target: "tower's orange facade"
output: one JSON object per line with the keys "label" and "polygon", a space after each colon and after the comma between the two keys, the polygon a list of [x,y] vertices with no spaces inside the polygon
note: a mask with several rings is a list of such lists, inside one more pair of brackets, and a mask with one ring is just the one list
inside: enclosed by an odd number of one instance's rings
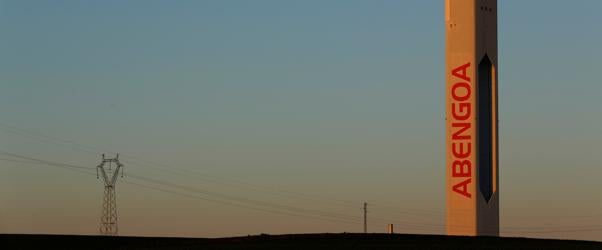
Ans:
{"label": "tower's orange facade", "polygon": [[497,78],[498,73],[497,62],[497,0],[445,0],[446,47],[446,160],[447,230],[449,235],[499,235],[498,131]]}

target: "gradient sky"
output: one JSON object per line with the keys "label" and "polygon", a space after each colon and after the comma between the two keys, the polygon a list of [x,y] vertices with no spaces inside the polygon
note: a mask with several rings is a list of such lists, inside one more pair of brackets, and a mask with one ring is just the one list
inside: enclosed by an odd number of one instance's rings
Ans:
{"label": "gradient sky", "polygon": [[[94,171],[102,153],[121,152],[126,175],[117,186],[120,230],[121,235],[146,235],[211,237],[265,233],[361,232],[362,202],[369,202],[369,232],[384,232],[387,223],[395,223],[399,233],[444,233],[444,34],[443,1],[0,1],[0,151],[34,158],[89,167],[91,175],[46,165],[33,164],[10,155],[0,155],[0,233],[97,234],[103,188]],[[602,67],[602,1],[539,1],[499,0],[499,47],[500,175],[502,235],[602,240],[602,85],[599,78]],[[235,197],[272,204],[263,208],[277,209],[274,204],[351,216],[355,224],[248,209],[184,196],[212,197],[182,190],[166,193],[122,181],[145,183],[128,175],[145,177],[219,193],[214,198]]]}

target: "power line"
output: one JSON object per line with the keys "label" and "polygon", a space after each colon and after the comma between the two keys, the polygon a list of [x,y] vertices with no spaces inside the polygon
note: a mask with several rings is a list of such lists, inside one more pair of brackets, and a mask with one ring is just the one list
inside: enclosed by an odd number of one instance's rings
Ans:
{"label": "power line", "polygon": [[[167,165],[132,155],[128,153],[122,153],[121,156],[130,160],[129,165],[149,167],[162,172],[189,178],[193,175],[202,179],[202,181],[227,186],[244,188],[247,192],[250,190],[281,197],[319,201],[323,204],[331,205],[350,209],[355,206],[356,202],[328,197],[315,194],[309,194],[261,185],[254,184],[242,181],[229,179],[223,177],[211,176],[199,172]],[[35,131],[21,128],[4,123],[0,123],[0,128],[3,128],[9,132],[32,137],[38,138],[56,145],[65,146],[69,148],[96,155],[103,152],[107,152],[116,153],[99,147],[87,145],[70,140],[68,140],[53,136],[49,136]],[[431,210],[417,209],[412,210],[388,207],[386,206],[379,206],[384,213],[387,209],[393,214],[400,214],[426,217],[437,213]]]}
{"label": "power line", "polygon": [[19,135],[23,135],[37,138],[56,145],[67,147],[84,152],[92,154],[97,154],[97,151],[105,151],[98,148],[85,145],[75,142],[59,138],[58,137],[50,136],[30,130],[19,128],[15,126],[9,125],[4,123],[0,123],[0,128],[1,128],[10,133]]}
{"label": "power line", "polygon": [[[341,223],[359,224],[358,220],[354,221],[320,217],[320,215],[314,215],[302,214],[302,211],[286,211],[263,208],[215,199],[208,198],[189,194],[185,192],[198,193],[199,190],[195,190],[165,182],[157,183],[171,188],[184,189],[185,193],[155,186],[129,181],[124,181],[124,183],[144,188],[180,196],[212,202],[231,206],[260,211],[268,213],[285,215]],[[549,233],[599,231],[602,230],[602,225],[588,225],[590,226],[566,227],[553,228],[551,227],[503,227],[503,233],[538,233],[542,234]],[[0,151],[1,154],[13,156],[18,158],[31,160],[31,163],[63,168],[72,171],[77,171],[89,175],[94,174],[81,170],[91,170],[91,168],[63,163],[59,163],[11,153],[3,151]],[[395,226],[399,228],[408,228],[412,230],[421,230],[443,229],[447,225],[439,224],[433,224],[409,222],[401,222]],[[144,179],[156,185],[158,180],[155,180],[146,178]],[[383,218],[372,218],[379,221],[391,221]],[[239,200],[236,202],[246,202],[246,200]],[[286,207],[279,207],[276,209],[286,209]],[[137,176],[134,179],[141,177]]]}
{"label": "power line", "polygon": [[323,218],[314,216],[280,211],[250,206],[229,202],[213,199],[198,196],[189,194],[166,189],[150,185],[142,184],[130,181],[123,181],[126,183],[152,190],[159,191],[179,196],[195,199],[212,202],[225,205],[242,208],[254,210],[269,213],[296,217],[313,219],[338,223],[352,224],[356,224],[359,222],[349,221],[345,221],[334,219]]}
{"label": "power line", "polygon": [[[293,216],[298,217],[332,222],[339,223],[351,224],[355,224],[360,223],[356,221],[342,220],[330,218],[327,218],[290,212],[268,209],[230,202],[214,199],[188,194],[185,192],[181,192],[170,190],[152,185],[144,184],[125,180],[122,182],[132,185],[156,191],[160,191],[166,193],[177,195],[183,197],[191,198],[235,207],[250,209],[263,212],[282,215]],[[60,165],[55,163],[47,162],[42,162],[41,160],[36,162],[20,162],[25,163],[40,165],[44,165],[54,167],[59,167],[67,170],[74,171],[91,176],[96,176],[91,172],[82,171],[79,169],[75,169],[67,166],[72,166],[71,164],[65,164],[65,166]],[[86,168],[86,170],[91,170],[91,168]]]}
{"label": "power line", "polygon": [[[129,175],[131,178],[141,180],[147,182],[181,190],[185,192],[196,193],[200,193],[205,195],[216,196],[222,199],[230,200],[234,202],[229,202],[217,199],[203,198],[203,200],[215,202],[222,204],[252,209],[267,212],[277,212],[281,214],[303,216],[311,218],[325,220],[333,222],[358,224],[358,218],[354,218],[347,215],[321,211],[317,210],[298,208],[277,204],[271,203],[236,197],[198,189],[190,187],[135,175]],[[71,164],[63,164],[29,157],[2,151],[0,151],[1,154],[5,154],[34,161],[40,164],[56,167],[64,168],[70,170],[77,170],[82,169],[91,170],[91,168],[73,165]],[[126,183],[148,187],[150,187],[146,185],[129,181],[124,182]],[[272,209],[263,209],[254,206],[272,207]],[[241,205],[236,203],[250,204],[255,206]],[[166,191],[163,189],[155,187],[154,189],[157,190]],[[274,210],[276,209],[285,211],[285,212]],[[308,214],[311,216],[306,216],[303,214]],[[90,174],[88,171],[83,173]],[[193,197],[199,198],[197,195]],[[181,194],[183,192],[177,192]]]}
{"label": "power line", "polygon": [[574,229],[570,229],[562,230],[564,229],[554,230],[544,230],[536,231],[538,230],[520,231],[506,231],[503,233],[512,234],[522,233],[521,234],[527,233],[542,234],[559,233],[578,232],[593,232],[602,231],[602,227],[597,227],[599,228],[594,228]]}
{"label": "power line", "polygon": [[178,189],[181,190],[194,193],[199,193],[205,195],[216,197],[227,200],[255,205],[260,206],[270,207],[299,212],[304,213],[310,213],[319,216],[342,219],[349,220],[358,220],[357,217],[336,213],[330,212],[326,212],[318,210],[301,208],[278,204],[262,201],[239,197],[234,196],[210,191],[179,184],[169,182],[130,174],[129,177],[147,182]]}
{"label": "power line", "polygon": [[[133,161],[132,165],[143,165],[159,169],[164,173],[169,173],[189,177],[191,174],[202,178],[207,182],[238,187],[245,187],[246,190],[264,191],[261,193],[268,193],[284,197],[293,197],[303,199],[328,201],[329,203],[347,207],[352,201],[337,200],[315,195],[277,189],[270,187],[232,180],[220,181],[212,179],[217,177],[210,177],[204,174],[159,163],[150,161],[130,155],[123,156]],[[28,136],[37,138],[47,142],[92,154],[96,154],[100,151],[110,152],[100,148],[86,145],[52,136],[48,136],[43,134],[0,123],[0,127],[10,133]],[[393,214],[403,214],[417,216],[425,216],[443,213],[444,209],[439,211],[422,209],[412,210],[399,210],[390,206],[381,206],[377,204],[376,207],[381,211],[389,210]],[[33,164],[40,164],[64,168],[73,171],[80,171],[81,173],[90,174],[81,170],[90,170],[90,168],[65,164],[58,164],[54,162],[21,157],[17,154],[7,154],[10,156],[29,161]],[[548,217],[553,218],[589,218],[601,216],[595,213],[594,215],[562,215],[558,216],[536,215],[531,216],[529,215],[522,216],[511,215],[502,217],[526,217],[531,218],[535,217],[540,218]],[[405,225],[410,225],[416,228],[420,226],[426,227],[445,228],[445,225],[437,224],[415,223],[408,223],[404,222]],[[518,228],[521,230],[530,230],[523,233],[536,232],[532,229],[546,229],[550,227],[542,227],[540,228]],[[565,231],[578,230],[599,230],[588,228],[579,228],[575,229],[564,229]],[[371,220],[379,220],[383,221],[387,219],[371,217]],[[510,227],[504,227],[504,229],[516,230],[516,228]],[[17,162],[17,160],[5,159],[0,159],[1,160]],[[544,233],[552,231],[539,230]],[[23,161],[19,163],[29,163]],[[560,229],[553,232],[561,231]],[[371,203],[371,206],[376,206]],[[321,215],[328,216],[326,214]]]}
{"label": "power line", "polygon": [[[130,159],[130,165],[144,165],[155,169],[159,169],[163,172],[186,177],[193,175],[203,178],[203,181],[220,184],[220,185],[237,186],[239,187],[244,186],[245,190],[252,189],[258,191],[267,192],[271,194],[283,197],[296,198],[315,200],[319,200],[322,202],[327,202],[341,206],[342,205],[349,207],[353,206],[356,202],[342,200],[329,197],[322,197],[318,195],[291,191],[265,186],[234,180],[218,181],[214,179],[219,177],[202,174],[198,172],[166,165],[131,155],[127,153],[122,153],[121,156]],[[41,133],[26,129],[20,128],[0,122],[0,127],[6,131],[14,134],[23,135],[40,139],[47,142],[96,155],[103,152],[116,153],[102,148],[87,145],[53,136],[49,136]]]}
{"label": "power line", "polygon": [[[277,207],[281,209],[286,209],[293,210],[297,212],[313,213],[317,213],[317,216],[328,217],[334,217],[339,219],[356,220],[352,223],[357,223],[358,218],[351,216],[338,214],[329,212],[325,212],[298,208],[269,203],[231,196],[208,191],[168,182],[140,176],[134,175],[128,175],[132,178],[137,179],[148,182],[182,190],[189,192],[197,193],[201,193],[205,195],[216,196],[222,198],[239,202],[250,203],[256,205]],[[0,153],[8,154],[14,156],[27,159],[49,164],[56,166],[61,166],[61,164],[49,161],[42,160],[10,153],[0,151]],[[86,169],[90,169],[86,167],[77,166],[69,164],[62,164],[66,166]],[[381,221],[392,221],[387,219],[375,218]],[[414,223],[414,225],[422,225],[418,223]],[[411,224],[413,223],[403,222],[406,224]]]}
{"label": "power line", "polygon": [[0,149],[0,154],[2,154],[13,157],[32,161],[36,162],[43,163],[50,165],[62,166],[70,168],[82,169],[86,169],[88,170],[92,169],[92,168],[62,163],[53,162],[51,161],[38,159],[30,157],[12,153],[1,150]]}
{"label": "power line", "polygon": [[[194,171],[179,168],[137,157],[127,153],[122,153],[121,156],[134,161],[129,165],[143,165],[157,169],[158,168],[164,172],[174,174],[180,176],[190,177],[190,174],[203,178],[203,181],[224,185],[241,187],[244,186],[245,190],[253,189],[253,190],[265,192],[278,196],[299,199],[317,200],[323,202],[327,202],[331,204],[348,208],[355,206],[356,202],[354,201],[343,200],[330,197],[324,197],[314,194],[309,194],[276,188],[235,180],[219,181],[212,179],[221,177],[211,176]],[[49,136],[41,133],[26,129],[20,128],[0,122],[0,128],[4,128],[9,132],[32,137],[41,138],[45,141],[59,145],[82,151],[87,153],[96,154],[103,152],[107,152],[116,153],[99,147],[87,145],[53,136]],[[402,212],[400,213],[411,213],[409,212]],[[56,144],[56,141],[61,142]]]}

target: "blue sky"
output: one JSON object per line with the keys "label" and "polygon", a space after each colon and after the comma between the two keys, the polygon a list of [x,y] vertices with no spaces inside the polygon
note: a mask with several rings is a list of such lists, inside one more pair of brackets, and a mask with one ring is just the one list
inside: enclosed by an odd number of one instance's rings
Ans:
{"label": "blue sky", "polygon": [[[97,166],[101,152],[122,152],[127,173],[203,188],[228,195],[359,216],[362,201],[372,203],[371,213],[384,219],[371,225],[375,233],[385,230],[386,221],[410,221],[418,226],[404,228],[405,232],[442,233],[442,228],[430,225],[443,223],[444,193],[444,46],[443,1],[51,1],[0,1],[0,85],[0,123],[48,136],[44,139],[5,128],[0,130],[0,150],[16,154],[91,167]],[[500,161],[502,224],[508,235],[516,235],[515,228],[579,228],[602,225],[600,190],[602,137],[602,87],[599,78],[602,39],[600,1],[513,1],[499,1]],[[361,230],[361,225],[348,225],[255,211],[145,189],[124,183],[119,188],[120,221],[123,234],[213,236],[246,234]],[[6,161],[0,163],[0,232],[71,233],[96,234],[102,191],[101,183],[93,177],[49,167]],[[324,202],[301,201],[220,183],[239,181],[358,205],[331,207]],[[535,237],[561,237],[601,240],[598,230],[574,233],[526,234]],[[171,174],[169,168],[211,176],[208,183],[196,175]],[[408,214],[386,213],[385,209],[412,212]],[[56,139],[80,143],[66,147]],[[87,153],[80,145],[101,148]],[[142,160],[161,163],[161,170]]]}

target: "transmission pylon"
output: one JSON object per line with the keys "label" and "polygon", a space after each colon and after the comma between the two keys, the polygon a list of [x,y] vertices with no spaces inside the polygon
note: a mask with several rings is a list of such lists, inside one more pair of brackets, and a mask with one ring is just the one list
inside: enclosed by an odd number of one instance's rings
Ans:
{"label": "transmission pylon", "polygon": [[103,200],[101,220],[99,229],[101,235],[113,236],[118,234],[117,217],[117,211],[115,187],[117,176],[121,173],[121,177],[123,177],[123,165],[118,161],[119,154],[114,158],[106,158],[103,153],[101,164],[97,166],[97,179],[101,175],[105,187]]}

